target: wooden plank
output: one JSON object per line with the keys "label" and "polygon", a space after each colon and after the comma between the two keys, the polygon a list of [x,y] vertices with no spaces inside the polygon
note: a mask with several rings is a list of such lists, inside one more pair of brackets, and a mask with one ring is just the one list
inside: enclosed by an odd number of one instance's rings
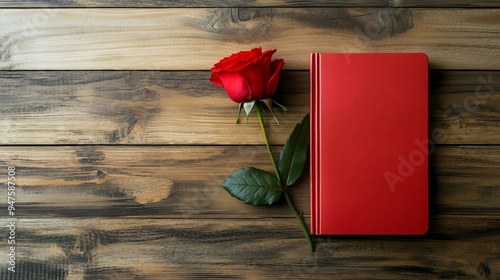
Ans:
{"label": "wooden plank", "polygon": [[430,128],[429,132],[430,138],[436,143],[447,144],[500,144],[500,129],[498,129],[498,121],[500,118],[500,72],[490,72],[482,71],[472,72],[458,71],[450,72],[430,71],[430,78],[429,114],[430,124]]}
{"label": "wooden plank", "polygon": [[[24,275],[24,279],[183,279],[205,278],[272,279],[285,278],[302,279],[306,278],[317,279],[345,278],[396,279],[431,279],[442,278],[465,279],[493,279],[499,275],[499,260],[500,240],[498,226],[500,219],[480,219],[468,217],[449,217],[443,216],[435,220],[442,225],[426,236],[414,238],[366,237],[331,237],[315,238],[317,249],[315,253],[309,253],[306,242],[294,219],[211,220],[199,219],[192,220],[146,219],[18,219],[16,230],[16,266],[18,275]],[[7,255],[3,252],[0,256],[0,278],[11,279],[12,275],[6,269]],[[3,237],[0,242],[2,248],[8,247]],[[1,220],[3,229],[7,222]]]}
{"label": "wooden plank", "polygon": [[[50,217],[126,217],[203,218],[249,218],[294,217],[284,202],[270,207],[256,207],[245,204],[232,197],[220,187],[220,183],[234,171],[247,166],[252,166],[273,172],[264,146],[215,146],[209,147],[187,146],[134,146],[76,147],[0,147],[0,170],[7,170],[7,166],[16,166],[16,181],[18,185],[16,194],[17,216],[23,218]],[[461,215],[500,215],[500,176],[497,171],[500,167],[500,146],[469,147],[439,147],[432,153],[430,170],[431,214],[436,215],[448,214]],[[297,206],[307,217],[309,212],[309,177],[307,173],[290,191]],[[0,209],[7,209],[7,191],[0,193]],[[4,180],[1,185],[6,189]]]}
{"label": "wooden plank", "polygon": [[[2,101],[0,108],[0,144],[8,145],[23,144],[201,144],[264,144],[256,117],[252,116],[248,123],[235,124],[237,105],[228,99],[223,89],[209,83],[210,72],[116,71],[4,71],[0,73],[0,97]],[[500,133],[497,122],[500,116],[500,72],[490,71],[430,71],[430,133],[433,140],[440,144],[500,144]],[[283,71],[277,97],[290,108],[288,112],[275,111],[281,124],[276,125],[269,114],[266,118],[272,144],[282,145],[294,126],[309,110],[309,73],[305,71]]]}
{"label": "wooden plank", "polygon": [[90,70],[117,69],[140,70],[207,70],[220,59],[234,52],[258,46],[279,49],[277,56],[286,59],[288,69],[308,69],[310,52],[425,52],[429,55],[431,67],[437,69],[473,69],[500,70],[500,37],[497,32],[500,21],[500,9],[424,9],[402,8],[227,8],[129,9],[97,8],[90,9],[0,9],[0,69],[31,70]]}
{"label": "wooden plank", "polygon": [[188,1],[168,0],[157,0],[137,1],[117,0],[113,1],[101,0],[30,0],[23,1],[15,0],[0,0],[0,8],[10,7],[11,8],[49,8],[47,7],[55,8],[59,7],[68,8],[72,8],[85,7],[89,8],[104,7],[112,8],[125,7],[155,7],[159,8],[163,7],[167,8],[192,7],[456,7],[500,7],[500,3],[495,0],[483,0],[479,1],[463,0],[455,0],[451,1],[443,0],[429,0],[425,1],[419,0],[371,0],[369,1],[363,0],[266,0],[250,1],[244,0],[222,1],[216,0],[192,0]]}
{"label": "wooden plank", "polygon": [[[93,72],[14,72],[0,72],[1,94],[3,103],[0,107],[2,144],[179,144],[264,144],[256,115],[249,119],[249,123],[235,124],[239,106],[229,99],[222,88],[215,86],[209,83],[210,72],[103,72],[99,71]],[[272,143],[283,143],[295,124],[308,113],[308,91],[302,86],[303,91],[282,96],[289,109],[288,113],[276,112],[282,124],[277,126],[269,113],[266,118]]]}
{"label": "wooden plank", "polygon": [[[438,214],[451,213],[458,213],[466,215],[471,215],[488,212],[493,214],[500,213],[500,191],[500,176],[497,171],[500,167],[500,148],[497,146],[493,147],[481,146],[470,146],[466,147],[438,147],[431,156],[430,161],[430,189],[431,213]],[[484,202],[483,206],[480,205]]]}

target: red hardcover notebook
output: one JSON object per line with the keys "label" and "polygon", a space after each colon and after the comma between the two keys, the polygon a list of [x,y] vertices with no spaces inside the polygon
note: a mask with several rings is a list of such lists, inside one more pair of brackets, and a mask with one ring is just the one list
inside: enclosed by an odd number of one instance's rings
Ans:
{"label": "red hardcover notebook", "polygon": [[424,234],[428,228],[428,57],[422,53],[360,53],[356,54],[326,53],[312,53],[311,59],[311,235],[389,235]]}

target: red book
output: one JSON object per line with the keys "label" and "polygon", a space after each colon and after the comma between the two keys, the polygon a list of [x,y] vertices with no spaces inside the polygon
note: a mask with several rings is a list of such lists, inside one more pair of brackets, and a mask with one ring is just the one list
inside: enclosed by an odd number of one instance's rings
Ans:
{"label": "red book", "polygon": [[428,228],[428,57],[422,53],[370,53],[346,54],[312,53],[311,59],[311,235],[409,235],[424,234]]}

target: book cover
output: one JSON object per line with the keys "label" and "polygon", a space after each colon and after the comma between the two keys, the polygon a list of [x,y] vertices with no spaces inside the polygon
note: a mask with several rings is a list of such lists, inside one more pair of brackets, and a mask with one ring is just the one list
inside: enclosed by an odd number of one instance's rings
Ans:
{"label": "book cover", "polygon": [[409,235],[424,234],[428,228],[428,57],[422,53],[312,53],[311,59],[311,235]]}

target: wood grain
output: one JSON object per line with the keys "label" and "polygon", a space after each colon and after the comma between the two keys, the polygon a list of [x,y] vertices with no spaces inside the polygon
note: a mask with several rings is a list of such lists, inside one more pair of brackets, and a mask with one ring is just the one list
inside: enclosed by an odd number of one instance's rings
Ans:
{"label": "wood grain", "polygon": [[429,0],[425,1],[419,0],[372,0],[368,1],[364,0],[268,0],[255,0],[251,1],[245,0],[221,1],[217,0],[192,0],[188,1],[168,0],[147,0],[137,1],[117,0],[113,1],[101,0],[27,0],[23,1],[15,0],[0,0],[0,8],[10,7],[17,8],[21,7],[28,8],[71,8],[86,7],[90,8],[103,7],[115,8],[120,7],[162,7],[166,8],[191,7],[291,7],[456,7],[500,7],[500,3],[495,0],[483,0],[479,1],[463,0],[455,0],[451,1],[443,0]]}
{"label": "wood grain", "polygon": [[[0,234],[7,237],[6,202],[6,166],[16,165],[16,274],[7,271],[7,238],[0,238],[0,279],[44,280],[61,279],[339,279],[500,279],[500,93],[500,1],[438,0],[321,0],[185,1],[163,0],[128,1],[86,0],[0,0],[0,105],[0,191]],[[233,171],[248,165],[272,171],[255,117],[247,124],[234,124],[237,108],[226,96],[223,90],[210,84],[208,69],[223,56],[256,46],[279,49],[274,57],[286,59],[277,97],[290,108],[288,113],[277,112],[281,125],[275,125],[268,114],[267,121],[276,155],[295,123],[309,111],[309,52],[426,52],[430,58],[430,137],[438,146],[431,145],[430,170],[430,231],[424,236],[315,237],[316,252],[311,254],[297,222],[284,202],[268,207],[251,207],[231,197],[218,184]],[[309,220],[309,177],[307,173],[289,192],[308,224]],[[19,70],[60,70],[56,71],[23,71]]]}
{"label": "wood grain", "polygon": [[[262,138],[256,117],[251,117],[248,123],[235,124],[237,105],[228,99],[223,89],[208,83],[210,72],[204,71],[197,72],[131,71],[4,71],[0,73],[0,96],[3,103],[0,107],[0,143],[5,145],[28,144],[163,144],[263,144]],[[433,140],[440,144],[500,144],[500,131],[496,122],[500,116],[500,72],[490,71],[430,71],[430,134]],[[290,110],[285,113],[275,109],[280,125],[275,124],[270,115],[266,116],[272,144],[282,145],[294,126],[309,110],[309,73],[305,71],[283,71],[277,96]]]}
{"label": "wood grain", "polygon": [[[2,123],[0,129],[3,134],[1,143],[6,144],[262,144],[263,140],[256,116],[247,123],[235,124],[239,106],[229,99],[222,88],[209,84],[210,72],[100,72],[15,72],[0,72],[1,93],[4,104],[0,108]],[[283,143],[295,124],[308,113],[308,90],[302,86],[303,91],[284,95],[284,101],[289,107],[289,113],[276,112],[282,125],[276,125],[269,113],[266,117],[273,143]]]}
{"label": "wood grain", "polygon": [[424,9],[402,8],[228,8],[126,9],[0,9],[0,69],[31,70],[100,70],[111,69],[134,70],[207,70],[221,58],[238,51],[258,46],[268,49],[278,48],[277,56],[286,59],[286,69],[308,69],[310,52],[425,52],[429,55],[431,68],[438,69],[500,70],[500,39],[498,28],[500,21],[500,9]]}
{"label": "wood grain", "polygon": [[500,129],[498,129],[498,122],[500,111],[500,72],[477,71],[473,72],[457,71],[449,72],[431,71],[429,77],[430,77],[429,88],[430,93],[429,98],[429,112],[430,126],[429,133],[430,137],[435,143],[446,144],[500,144]]}
{"label": "wood grain", "polygon": [[[0,166],[16,165],[17,198],[16,205],[20,208],[16,215],[23,218],[76,217],[147,217],[187,219],[196,218],[210,218],[217,219],[262,217],[267,218],[294,217],[284,203],[270,207],[256,207],[245,204],[233,198],[220,187],[220,183],[234,171],[250,165],[273,172],[264,146],[218,146],[214,147],[182,146],[113,146],[107,147],[77,146],[73,147],[0,147]],[[430,179],[431,215],[479,215],[500,216],[500,178],[498,172],[500,165],[500,146],[469,146],[465,147],[439,147],[431,154]],[[291,190],[291,194],[298,208],[308,217],[309,209],[309,177],[307,173]],[[6,209],[6,192],[0,192],[0,209]],[[276,146],[275,153],[280,151]]]}
{"label": "wood grain", "polygon": [[[499,275],[500,267],[498,218],[450,217],[442,216],[435,219],[438,226],[426,236],[417,238],[403,237],[390,239],[382,237],[331,237],[315,238],[318,250],[314,253],[307,253],[307,245],[294,219],[213,220],[197,219],[187,220],[167,219],[18,219],[17,239],[21,240],[17,246],[18,273],[28,279],[187,279],[201,278],[222,279],[228,278],[261,279],[330,279],[334,274],[336,278],[405,279],[429,279],[442,278],[465,279],[491,279]],[[2,268],[0,274],[1,279],[8,279],[9,273]],[[6,262],[6,254],[0,254],[0,261]],[[2,238],[0,246],[7,246]]]}

